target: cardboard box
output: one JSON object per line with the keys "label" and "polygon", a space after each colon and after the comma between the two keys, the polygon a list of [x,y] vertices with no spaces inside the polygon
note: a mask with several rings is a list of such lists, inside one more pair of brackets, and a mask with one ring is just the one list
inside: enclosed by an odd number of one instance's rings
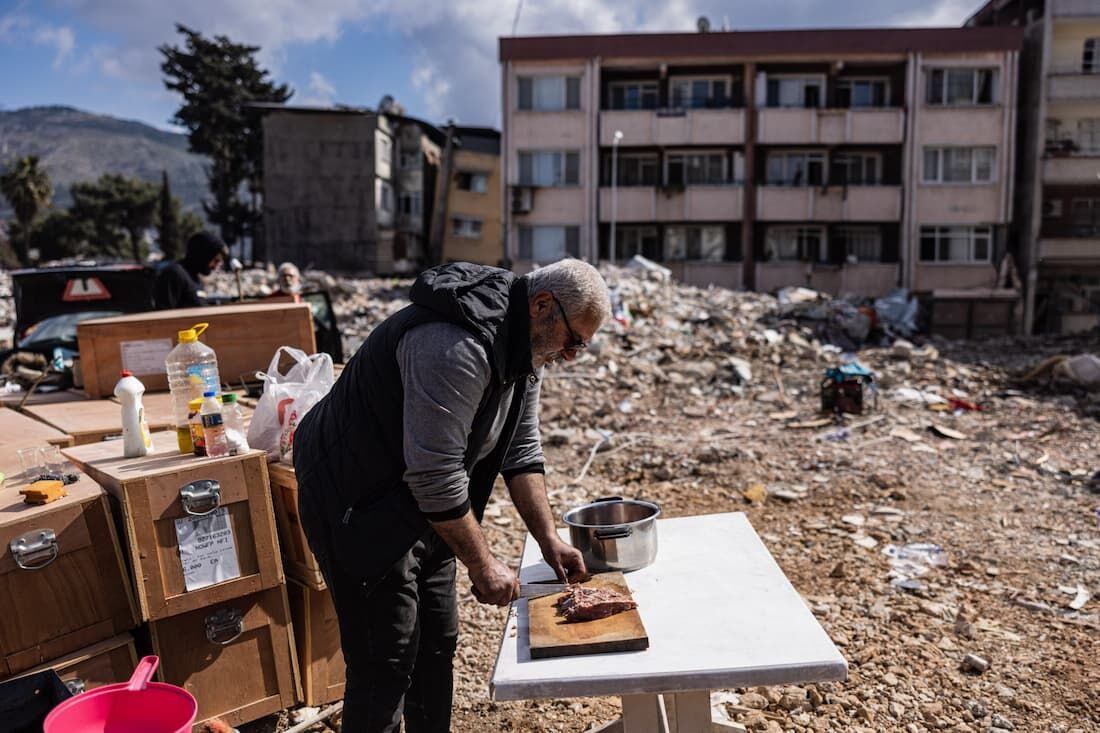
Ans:
{"label": "cardboard box", "polygon": [[127,682],[138,662],[133,638],[128,632],[84,648],[24,673],[29,674],[46,669],[53,669],[75,695],[105,685]]}
{"label": "cardboard box", "polygon": [[162,681],[183,687],[193,694],[199,705],[197,722],[217,716],[233,727],[295,705],[301,698],[285,587],[281,585],[264,591],[229,600],[168,618],[153,621],[149,624],[154,653],[160,657],[158,676]]}
{"label": "cardboard box", "polygon": [[68,496],[41,506],[26,505],[17,490],[26,483],[20,479],[9,479],[0,494],[0,677],[12,675],[46,663],[85,647],[134,628],[138,623],[137,610],[105,492],[87,476],[66,487]]}
{"label": "cardboard box", "polygon": [[142,619],[161,619],[205,607],[282,584],[284,578],[269,491],[266,453],[256,450],[240,456],[213,458],[179,454],[174,431],[153,434],[154,452],[142,458],[123,458],[121,440],[65,448],[62,453],[101,484],[117,502],[125,528],[124,544],[131,563]]}
{"label": "cardboard box", "polygon": [[339,627],[331,595],[328,590],[316,590],[290,579],[287,584],[287,590],[296,642],[298,667],[301,675],[303,698],[303,703],[308,706],[321,706],[344,698],[346,668],[341,648]]}
{"label": "cardboard box", "polygon": [[78,326],[78,340],[85,392],[92,398],[105,398],[112,394],[121,370],[128,369],[143,382],[149,392],[168,390],[165,356],[178,342],[178,331],[187,329],[199,323],[209,323],[209,328],[199,339],[217,353],[220,378],[223,384],[238,385],[242,376],[266,370],[277,349],[283,345],[296,347],[308,353],[316,352],[311,310],[309,304],[249,304],[159,311],[83,321]]}
{"label": "cardboard box", "polygon": [[314,590],[324,590],[327,586],[314,556],[310,549],[301,525],[298,508],[298,485],[293,467],[282,463],[273,463],[268,466],[271,488],[271,492],[285,568],[289,575]]}

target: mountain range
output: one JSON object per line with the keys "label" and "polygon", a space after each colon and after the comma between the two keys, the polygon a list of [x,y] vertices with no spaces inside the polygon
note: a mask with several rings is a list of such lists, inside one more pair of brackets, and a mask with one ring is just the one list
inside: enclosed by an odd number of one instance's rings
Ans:
{"label": "mountain range", "polygon": [[[186,135],[161,130],[140,122],[91,113],[65,106],[41,106],[8,111],[0,109],[0,168],[16,157],[30,154],[38,155],[54,186],[54,206],[65,207],[71,202],[69,187],[74,183],[96,180],[103,173],[120,173],[160,184],[162,171],[167,171],[172,192],[186,208],[201,212],[201,201],[208,191],[204,170],[206,158],[189,152]],[[6,202],[0,196],[0,219],[10,214]]]}

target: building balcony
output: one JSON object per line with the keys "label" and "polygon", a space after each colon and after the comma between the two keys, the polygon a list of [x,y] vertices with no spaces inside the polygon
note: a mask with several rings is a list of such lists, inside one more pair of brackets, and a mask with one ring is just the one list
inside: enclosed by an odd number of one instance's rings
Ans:
{"label": "building balcony", "polygon": [[827,187],[811,186],[762,186],[757,189],[756,218],[761,221],[874,221],[889,222],[901,220],[901,186],[831,186]]}
{"label": "building balcony", "polygon": [[1056,17],[1095,17],[1100,18],[1100,4],[1096,4],[1096,0],[1053,0],[1052,14]]}
{"label": "building balcony", "polygon": [[1089,155],[1074,155],[1063,157],[1047,157],[1042,160],[1042,179],[1044,183],[1086,183],[1095,184],[1100,173],[1100,154],[1093,154]]}
{"label": "building balcony", "polygon": [[744,143],[744,110],[736,108],[715,109],[653,110],[603,110],[600,114],[600,146],[612,146],[615,130],[623,133],[621,145],[628,146],[739,145]]}
{"label": "building balcony", "polygon": [[[616,223],[685,222],[725,222],[741,220],[743,213],[743,186],[730,184],[726,185],[699,185],[673,188],[645,187],[616,187],[617,198]],[[612,189],[608,186],[600,189],[599,216],[601,222],[610,222],[612,215]]]}
{"label": "building balcony", "polygon": [[899,108],[808,109],[800,108],[764,108],[759,110],[758,139],[761,144],[901,144],[904,138],[904,111]]}
{"label": "building balcony", "polygon": [[1000,147],[1005,133],[1006,115],[1008,111],[1003,104],[960,107],[941,106],[921,106],[915,110],[916,116],[914,135],[918,146],[929,145],[994,145]]}
{"label": "building balcony", "polygon": [[1079,64],[1076,68],[1067,68],[1053,71],[1048,75],[1047,88],[1048,99],[1052,101],[1083,100],[1089,100],[1100,99],[1100,73],[1083,73]]}
{"label": "building balcony", "polygon": [[561,148],[574,149],[586,147],[588,143],[588,127],[586,115],[583,111],[570,110],[555,112],[516,111],[512,113],[511,124],[509,131],[509,145],[511,150],[522,149],[556,149]]}
{"label": "building balcony", "polygon": [[1100,264],[1100,235],[1092,237],[1070,238],[1042,238],[1039,242],[1039,257],[1042,261],[1054,264]]}
{"label": "building balcony", "polygon": [[756,263],[756,290],[764,292],[773,292],[789,286],[807,287],[836,296],[852,293],[870,297],[879,297],[898,285],[898,265],[894,263],[863,263],[838,265],[808,264],[800,262],[769,261]]}

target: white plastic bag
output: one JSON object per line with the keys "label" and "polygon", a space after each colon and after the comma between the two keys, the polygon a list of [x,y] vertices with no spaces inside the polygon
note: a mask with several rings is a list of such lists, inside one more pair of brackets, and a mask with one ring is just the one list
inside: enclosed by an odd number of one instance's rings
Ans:
{"label": "white plastic bag", "polygon": [[[267,451],[269,461],[281,460],[286,463],[293,463],[292,447],[294,430],[301,419],[315,403],[328,393],[334,382],[334,371],[331,356],[325,353],[309,355],[297,348],[282,346],[275,353],[267,371],[256,374],[264,383],[263,393],[259,399],[248,430],[247,438],[250,446]],[[284,352],[296,362],[285,374],[279,373],[279,361]]]}

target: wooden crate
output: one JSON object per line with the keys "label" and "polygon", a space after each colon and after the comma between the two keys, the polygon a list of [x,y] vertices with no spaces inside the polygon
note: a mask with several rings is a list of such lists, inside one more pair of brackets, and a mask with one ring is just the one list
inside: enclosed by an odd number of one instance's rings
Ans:
{"label": "wooden crate", "polygon": [[235,726],[294,705],[301,699],[294,650],[294,635],[290,624],[285,586],[280,586],[149,623],[154,653],[160,657],[159,679],[186,688],[198,701],[198,722],[216,716]]}
{"label": "wooden crate", "polygon": [[313,589],[324,590],[326,586],[321,572],[314,556],[310,549],[302,528],[298,508],[298,485],[293,467],[282,463],[273,463],[268,466],[273,501],[284,564],[288,575]]}
{"label": "wooden crate", "polygon": [[342,699],[344,695],[346,667],[341,649],[339,627],[331,595],[327,590],[316,590],[290,579],[287,584],[287,589],[297,649],[297,659],[302,681],[303,703],[308,706],[319,706]]}
{"label": "wooden crate", "polygon": [[241,375],[266,370],[278,347],[288,345],[313,354],[316,350],[310,305],[304,304],[251,304],[159,311],[83,321],[78,325],[78,341],[86,393],[95,399],[110,396],[122,369],[129,369],[143,382],[149,392],[168,390],[164,358],[177,342],[177,333],[199,323],[210,323],[209,328],[200,338],[217,353],[220,378],[224,384],[237,385]]}
{"label": "wooden crate", "polygon": [[23,673],[29,674],[47,669],[53,669],[73,692],[78,694],[104,685],[127,682],[138,662],[133,638],[128,632],[82,649]]}
{"label": "wooden crate", "polygon": [[[24,412],[70,436],[74,445],[82,445],[101,441],[112,438],[120,438],[122,434],[121,406],[116,400],[87,400],[82,402],[29,405],[23,408]],[[170,418],[166,420],[159,413],[154,414],[146,410],[148,424],[151,431],[175,429],[174,420]]]}
{"label": "wooden crate", "polygon": [[0,407],[0,470],[10,477],[22,471],[17,452],[20,448],[53,445],[64,447],[72,444],[71,437],[57,429],[34,418],[7,407]]}
{"label": "wooden crate", "polygon": [[69,495],[43,506],[25,505],[18,490],[25,482],[11,479],[0,492],[0,677],[30,669],[135,627],[138,623],[137,610],[105,492],[88,477],[66,487]]}
{"label": "wooden crate", "polygon": [[[142,458],[123,459],[121,440],[65,448],[62,453],[101,484],[117,500],[124,523],[127,551],[135,577],[135,586],[143,620],[163,619],[284,583],[268,483],[266,453],[256,450],[241,456],[213,458],[179,454],[174,432],[153,433],[154,452]],[[177,532],[177,520],[189,520],[191,513],[203,511],[226,508],[235,550],[228,555],[236,558],[241,576],[187,591]],[[217,482],[218,496],[190,502],[184,500],[185,489],[205,489],[201,482]]]}

